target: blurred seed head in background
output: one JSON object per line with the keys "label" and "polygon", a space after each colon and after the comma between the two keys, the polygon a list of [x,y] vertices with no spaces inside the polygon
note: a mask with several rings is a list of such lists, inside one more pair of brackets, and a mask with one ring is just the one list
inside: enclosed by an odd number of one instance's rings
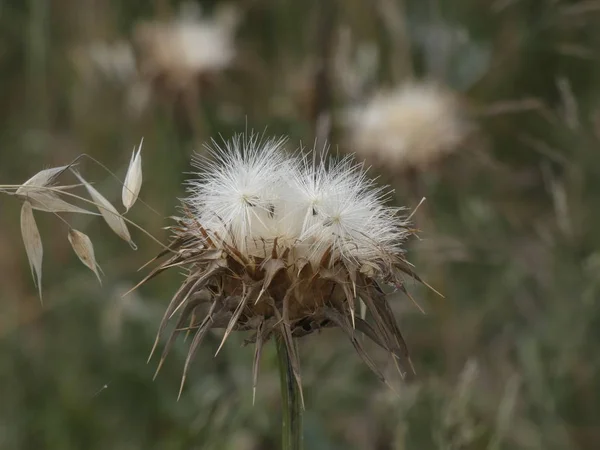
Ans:
{"label": "blurred seed head in background", "polygon": [[199,5],[191,2],[180,5],[179,14],[169,19],[156,19],[137,22],[133,29],[131,38],[108,42],[98,41],[76,48],[72,55],[73,61],[83,80],[89,83],[97,83],[103,80],[126,89],[126,105],[135,116],[148,108],[152,98],[157,96],[175,101],[184,95],[196,100],[202,88],[210,85],[216,75],[232,65],[236,55],[235,36],[241,13],[232,5],[220,5],[210,16],[202,14]]}
{"label": "blurred seed head in background", "polygon": [[409,82],[387,92],[381,92],[373,96],[362,106],[347,111],[346,121],[348,146],[369,162],[385,167],[396,169],[426,168],[457,149],[467,136],[471,127],[456,95],[442,86],[427,82]]}
{"label": "blurred seed head in background", "polygon": [[198,81],[199,77],[216,73],[230,66],[235,56],[235,33],[239,20],[239,12],[232,6],[223,6],[216,11],[212,17],[203,17],[197,4],[183,4],[179,17],[168,21],[156,21],[140,22],[134,29],[133,40],[139,59],[139,69],[143,78],[162,81],[167,89],[176,91],[185,90]]}

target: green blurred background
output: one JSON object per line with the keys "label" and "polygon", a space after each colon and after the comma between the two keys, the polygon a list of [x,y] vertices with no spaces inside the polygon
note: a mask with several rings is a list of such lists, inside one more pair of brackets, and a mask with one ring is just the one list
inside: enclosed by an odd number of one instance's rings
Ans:
{"label": "green blurred background", "polygon": [[[301,340],[306,410],[305,449],[600,449],[600,3],[594,0],[255,0],[200,3],[203,15],[235,22],[235,57],[225,69],[173,82],[168,74],[142,71],[139,55],[140,23],[167,20],[194,8],[176,1],[58,0],[3,0],[0,4],[0,177],[4,184],[21,183],[42,168],[66,164],[82,153],[90,154],[124,177],[132,148],[144,136],[144,184],[141,195],[158,213],[137,204],[129,217],[165,241],[165,217],[175,214],[192,154],[211,138],[252,129],[290,136],[290,148],[327,138],[340,153],[353,152],[340,121],[341,112],[382,88],[395,86],[410,78],[434,78],[461,96],[476,131],[453,155],[422,171],[381,171],[381,180],[395,188],[394,201],[414,209],[422,195],[428,198],[415,216],[421,239],[410,242],[408,256],[421,275],[445,295],[445,300],[415,284],[408,287],[427,312],[426,316],[400,297],[393,304],[411,350],[418,377],[391,390],[369,373],[341,332],[330,330]],[[76,258],[68,244],[65,226],[50,214],[36,213],[44,244],[44,305],[39,304],[20,237],[18,201],[8,196],[0,198],[0,449],[217,449],[262,450],[279,448],[281,415],[274,348],[265,352],[255,406],[252,402],[252,348],[242,346],[244,335],[234,336],[217,358],[212,358],[220,335],[211,336],[195,360],[182,399],[176,400],[187,344],[181,340],[154,382],[155,361],[145,364],[162,312],[181,279],[177,273],[163,275],[126,298],[120,296],[143,277],[136,270],[160,250],[157,245],[136,230],[137,253],[113,235],[102,221],[73,216],[70,222],[93,238],[98,261],[106,273],[101,287]],[[121,187],[97,165],[85,161],[80,168],[106,196],[118,203]],[[120,64],[111,65],[97,47],[134,44],[133,67],[126,50]],[[371,54],[368,76],[362,76],[361,54]],[[386,367],[385,355],[375,350],[375,357]],[[359,87],[343,81],[357,75]]]}

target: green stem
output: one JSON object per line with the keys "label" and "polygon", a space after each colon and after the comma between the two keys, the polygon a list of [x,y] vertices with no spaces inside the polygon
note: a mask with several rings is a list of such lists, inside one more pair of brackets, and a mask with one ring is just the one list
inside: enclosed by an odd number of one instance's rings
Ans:
{"label": "green stem", "polygon": [[282,405],[282,450],[302,450],[303,446],[302,417],[303,413],[300,391],[293,372],[284,338],[276,337],[276,341],[280,378],[280,382]]}

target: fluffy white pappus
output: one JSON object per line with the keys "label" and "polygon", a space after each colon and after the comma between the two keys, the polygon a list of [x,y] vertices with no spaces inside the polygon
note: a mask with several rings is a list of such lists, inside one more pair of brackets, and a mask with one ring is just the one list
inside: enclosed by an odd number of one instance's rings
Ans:
{"label": "fluffy white pappus", "polygon": [[289,185],[288,194],[288,216],[286,220],[297,226],[298,239],[308,250],[308,255],[311,260],[319,259],[326,251],[330,251],[334,257],[357,261],[375,258],[382,253],[397,253],[400,249],[400,245],[406,237],[406,224],[398,214],[400,209],[384,205],[390,196],[384,187],[378,187],[373,180],[369,178],[363,164],[356,164],[351,156],[347,156],[337,161],[328,159],[325,153],[321,159],[311,161],[306,155],[302,157],[298,172]]}
{"label": "fluffy white pappus", "polygon": [[369,178],[363,165],[354,163],[351,157],[331,161],[325,152],[320,158],[298,152],[292,156],[284,151],[285,139],[262,140],[255,136],[239,136],[221,146],[214,143],[208,148],[213,159],[197,158],[194,164],[201,170],[196,179],[190,181],[190,197],[186,200],[196,219],[217,242],[224,242],[251,256],[268,257],[276,241],[278,248],[288,248],[293,258],[305,258],[317,263],[328,253],[332,258],[357,265],[369,261],[386,259],[402,252],[401,245],[408,235],[407,223],[399,214],[401,209],[385,205],[390,193]]}
{"label": "fluffy white pappus", "polygon": [[228,141],[224,141],[220,144],[213,140],[211,145],[207,146],[208,157],[196,157],[193,163],[199,170],[197,179],[189,181],[190,197],[186,200],[198,220],[215,241],[226,242],[244,252],[259,245],[259,241],[271,240],[274,223],[274,209],[279,197],[278,191],[283,188],[286,175],[293,171],[283,148],[286,138],[263,140],[257,135],[239,135]]}
{"label": "fluffy white pappus", "polygon": [[359,154],[369,160],[378,162],[389,167],[404,168],[426,166],[456,149],[466,136],[470,127],[462,112],[457,99],[452,93],[437,85],[417,82],[405,84],[393,91],[379,94],[370,99],[364,106],[350,111],[347,119],[349,145]]}

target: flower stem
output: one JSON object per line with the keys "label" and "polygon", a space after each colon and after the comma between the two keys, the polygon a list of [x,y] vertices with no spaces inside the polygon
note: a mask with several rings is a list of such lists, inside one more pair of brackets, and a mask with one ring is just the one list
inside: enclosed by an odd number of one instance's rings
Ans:
{"label": "flower stem", "polygon": [[276,341],[280,378],[280,382],[282,406],[282,450],[302,450],[303,446],[302,417],[303,413],[301,398],[298,385],[294,376],[289,356],[287,347],[283,338],[277,336]]}

